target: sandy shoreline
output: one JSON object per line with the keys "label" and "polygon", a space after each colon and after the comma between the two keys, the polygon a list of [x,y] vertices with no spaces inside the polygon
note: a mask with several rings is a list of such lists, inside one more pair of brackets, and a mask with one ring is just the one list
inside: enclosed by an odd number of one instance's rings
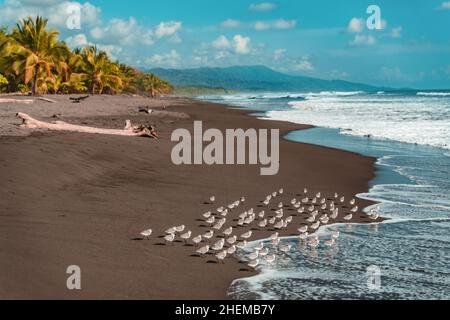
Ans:
{"label": "sandy shoreline", "polygon": [[[259,176],[259,166],[176,166],[171,163],[170,154],[174,143],[170,142],[170,133],[177,128],[192,128],[193,120],[202,120],[205,128],[268,128],[279,128],[283,136],[289,131],[308,127],[284,122],[262,120],[246,115],[248,111],[229,108],[219,105],[179,98],[168,98],[151,101],[145,98],[121,96],[101,96],[89,98],[86,103],[71,104],[66,96],[57,96],[58,103],[52,104],[40,101],[30,105],[0,105],[0,194],[0,298],[80,299],[224,299],[229,286],[234,279],[248,277],[254,273],[236,259],[227,259],[225,264],[211,263],[216,259],[192,257],[195,248],[178,243],[166,247],[158,237],[170,226],[184,224],[196,235],[207,231],[200,219],[202,213],[230,203],[245,195],[247,200],[244,206],[232,212],[233,217],[252,207],[256,210],[266,195],[282,187],[286,190],[285,203],[306,187],[314,194],[319,191],[331,199],[335,191],[349,198],[368,190],[368,181],[374,177],[374,159],[343,151],[280,140],[280,173],[275,176]],[[137,123],[148,122],[156,126],[161,136],[160,140],[67,133],[30,133],[13,125],[20,122],[13,117],[18,110],[47,121],[57,118],[72,123],[112,128],[122,128],[127,118]],[[66,268],[70,265],[79,265],[82,271],[82,291],[69,291],[66,287]],[[151,227],[155,232],[150,241],[136,241],[140,231]],[[293,235],[304,217],[296,217],[293,224],[280,235]],[[158,112],[148,115],[137,112],[138,106],[149,106]],[[255,231],[251,241],[267,237],[271,232]],[[214,193],[218,203],[213,206],[204,203]],[[373,222],[362,214],[354,222]],[[362,208],[371,203],[360,199],[357,204]],[[248,230],[242,227],[238,235]]]}

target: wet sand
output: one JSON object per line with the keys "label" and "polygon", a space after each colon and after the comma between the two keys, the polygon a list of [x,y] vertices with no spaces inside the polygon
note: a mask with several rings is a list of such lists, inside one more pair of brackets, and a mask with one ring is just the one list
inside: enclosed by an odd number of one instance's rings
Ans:
{"label": "wet sand", "polygon": [[[215,128],[222,130],[236,128],[278,128],[283,133],[308,127],[284,122],[260,120],[247,115],[248,111],[181,98],[150,99],[127,96],[108,96],[92,97],[80,104],[69,103],[67,96],[57,96],[55,105],[40,100],[31,105],[0,105],[0,254],[0,299],[227,299],[227,290],[233,280],[253,274],[245,264],[229,257],[221,265],[212,255],[202,258],[194,256],[195,247],[178,242],[167,246],[160,237],[169,226],[184,224],[196,235],[208,231],[200,214],[246,196],[245,204],[230,213],[225,227],[237,224],[234,220],[240,213],[253,207],[258,212],[266,195],[282,187],[286,190],[282,200],[287,204],[307,186],[311,196],[319,191],[330,200],[336,191],[348,199],[368,190],[368,182],[374,175],[374,159],[343,151],[280,140],[280,170],[277,176],[260,176],[260,165],[196,166],[173,166],[170,156],[174,143],[169,140],[172,130],[179,128],[193,129],[193,120],[202,120],[204,129]],[[59,119],[72,123],[109,128],[123,128],[126,118],[138,123],[150,123],[155,125],[161,136],[160,140],[74,133],[38,132],[16,128],[14,114],[19,111],[26,112],[35,117],[48,121]],[[71,265],[80,265],[82,291],[69,291],[66,286],[66,268]],[[292,235],[305,220],[305,215],[294,216],[294,222],[280,235]],[[148,228],[154,229],[150,240],[141,241],[139,233]],[[254,231],[251,240],[265,238],[274,231]],[[149,115],[137,112],[137,107],[147,105],[157,111]],[[351,222],[373,222],[363,214],[358,213]],[[218,199],[214,205],[205,203],[213,194]],[[369,201],[357,200],[360,209],[367,205]],[[249,228],[239,228],[237,234],[245,233]]]}

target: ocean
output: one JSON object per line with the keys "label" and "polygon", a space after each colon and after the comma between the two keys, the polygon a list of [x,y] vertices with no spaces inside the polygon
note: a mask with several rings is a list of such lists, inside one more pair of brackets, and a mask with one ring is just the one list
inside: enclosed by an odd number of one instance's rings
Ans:
{"label": "ocean", "polygon": [[337,229],[341,234],[337,246],[331,249],[321,244],[315,251],[308,248],[296,238],[284,238],[283,242],[289,242],[297,249],[288,254],[277,252],[276,262],[271,265],[261,265],[259,274],[249,278],[235,280],[228,292],[235,299],[423,299],[450,299],[450,91],[399,91],[369,93],[365,92],[323,92],[247,93],[216,96],[201,96],[200,99],[251,109],[257,117],[315,125],[312,129],[291,132],[285,138],[294,141],[314,144],[351,151],[377,158],[376,176],[370,183],[370,192],[357,196],[379,202],[380,214],[390,219],[380,224],[334,225],[321,228],[318,233],[326,235]]}

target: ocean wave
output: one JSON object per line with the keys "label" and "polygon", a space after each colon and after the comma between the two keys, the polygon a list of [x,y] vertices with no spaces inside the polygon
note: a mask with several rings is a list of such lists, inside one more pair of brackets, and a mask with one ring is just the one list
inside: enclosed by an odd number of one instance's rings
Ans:
{"label": "ocean wave", "polygon": [[450,92],[417,92],[416,96],[420,96],[437,97],[450,97]]}

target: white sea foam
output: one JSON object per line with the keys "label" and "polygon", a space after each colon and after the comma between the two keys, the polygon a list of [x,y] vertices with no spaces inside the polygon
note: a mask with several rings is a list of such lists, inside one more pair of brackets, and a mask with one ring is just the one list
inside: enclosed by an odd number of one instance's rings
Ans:
{"label": "white sea foam", "polygon": [[438,97],[446,97],[450,96],[450,92],[417,92],[417,96],[421,96]]}

